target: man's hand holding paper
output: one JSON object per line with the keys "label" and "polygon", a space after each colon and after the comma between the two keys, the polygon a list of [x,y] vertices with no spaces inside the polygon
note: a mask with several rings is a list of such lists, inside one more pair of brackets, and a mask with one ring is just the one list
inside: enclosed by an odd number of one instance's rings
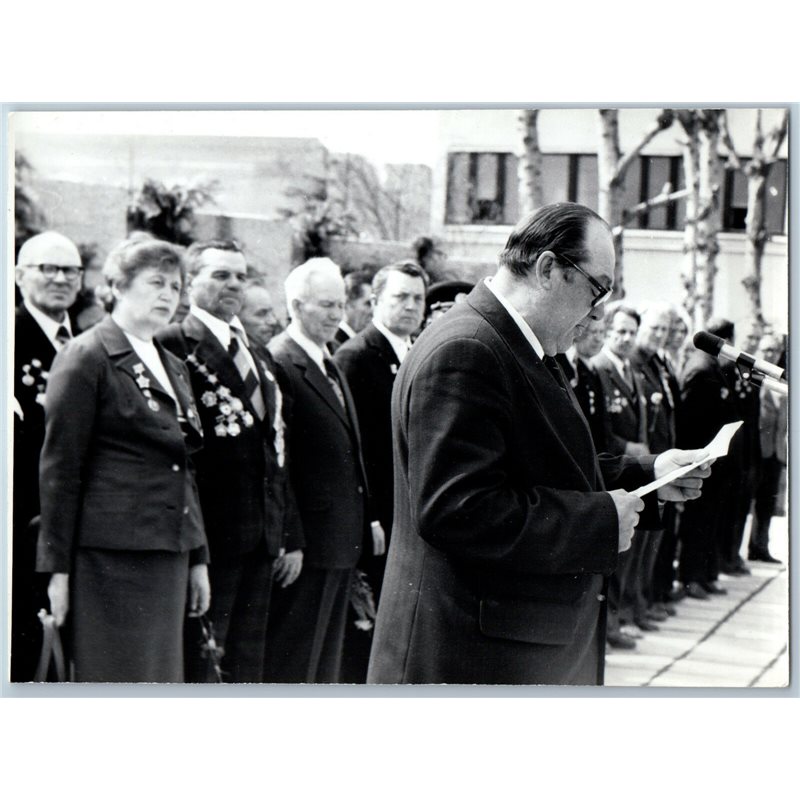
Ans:
{"label": "man's hand holding paper", "polygon": [[711,467],[714,459],[710,457],[708,449],[692,450],[671,449],[661,453],[657,458],[654,465],[656,481],[674,472],[693,464],[700,464],[694,468],[676,477],[673,481],[659,487],[657,492],[659,500],[677,502],[695,499],[700,496],[703,480],[711,475]]}
{"label": "man's hand holding paper", "polygon": [[730,441],[743,423],[739,421],[723,425],[712,441],[704,448],[697,450],[685,450],[671,449],[660,454],[653,465],[656,480],[634,491],[637,496],[641,497],[657,489],[659,500],[678,502],[698,498],[701,492],[702,481],[711,474],[711,466],[716,458],[727,455]]}

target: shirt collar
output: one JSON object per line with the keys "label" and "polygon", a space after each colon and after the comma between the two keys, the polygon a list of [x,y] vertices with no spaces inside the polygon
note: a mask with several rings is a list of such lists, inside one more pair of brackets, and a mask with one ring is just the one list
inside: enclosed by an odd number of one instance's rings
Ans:
{"label": "shirt collar", "polygon": [[580,357],[574,344],[568,348],[565,354],[568,359],[570,364],[574,367]]}
{"label": "shirt collar", "polygon": [[227,322],[213,315],[207,311],[191,303],[189,311],[207,327],[218,340],[225,350],[229,349],[231,337],[231,328],[235,328],[237,333],[244,342],[246,346],[249,346],[249,342],[243,326],[238,317],[234,315],[229,322]]}
{"label": "shirt collar", "polygon": [[536,335],[522,316],[496,288],[491,278],[486,278],[484,282],[488,289],[490,290],[516,323],[520,330],[539,358],[543,359],[545,354],[542,346]]}
{"label": "shirt collar", "polygon": [[609,347],[604,346],[603,350],[609,359],[618,371],[620,375],[624,380],[624,372],[625,366],[628,362],[621,359],[608,348]]}
{"label": "shirt collar", "polygon": [[375,327],[388,341],[392,347],[398,359],[402,363],[410,348],[410,343],[409,339],[400,337],[393,333],[380,322],[374,318],[372,322]]}
{"label": "shirt collar", "polygon": [[326,355],[322,348],[305,335],[297,322],[293,321],[286,327],[286,332],[306,353],[325,375],[326,372],[324,362]]}
{"label": "shirt collar", "polygon": [[69,316],[65,311],[63,321],[57,322],[37,308],[26,299],[24,302],[25,307],[57,350],[61,349],[62,345],[57,339],[56,335],[60,327],[65,327],[72,337],[71,325]]}

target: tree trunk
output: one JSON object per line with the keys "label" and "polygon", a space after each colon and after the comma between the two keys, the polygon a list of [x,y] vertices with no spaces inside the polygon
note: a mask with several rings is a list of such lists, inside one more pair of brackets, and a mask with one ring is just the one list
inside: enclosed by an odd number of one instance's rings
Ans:
{"label": "tree trunk", "polygon": [[598,153],[598,213],[612,229],[615,254],[614,289],[614,300],[625,296],[623,281],[623,236],[622,217],[623,213],[622,190],[622,176],[619,171],[621,156],[619,144],[618,109],[600,109],[599,113],[600,127],[600,145]]}
{"label": "tree trunk", "polygon": [[766,226],[766,216],[765,199],[767,166],[762,163],[756,164],[755,157],[750,165],[753,169],[747,168],[748,184],[748,199],[746,223],[746,262],[749,267],[746,277],[742,281],[750,301],[751,315],[762,326],[765,321],[763,315],[761,297],[762,271],[762,259],[768,237]]}
{"label": "tree trunk", "polygon": [[[766,198],[767,178],[771,165],[777,160],[779,151],[788,131],[788,111],[785,111],[780,124],[764,136],[762,128],[762,116],[760,108],[756,114],[755,133],[752,158],[744,169],[748,184],[748,200],[746,222],[746,261],[748,265],[748,272],[742,282],[750,301],[751,309],[751,316],[761,324],[765,324],[761,298],[762,270],[762,260],[766,245],[770,238],[766,222]],[[740,162],[733,152],[734,166],[741,167]],[[733,146],[729,136],[729,147],[733,151]]]}
{"label": "tree trunk", "polygon": [[542,155],[539,148],[538,135],[538,109],[527,109],[520,114],[520,124],[522,128],[523,153],[520,159],[518,170],[520,206],[523,217],[527,216],[543,204],[542,179]]}
{"label": "tree trunk", "polygon": [[718,226],[716,217],[717,197],[721,174],[721,163],[718,155],[719,133],[717,112],[710,112],[703,117],[698,133],[699,153],[697,240],[696,286],[698,303],[695,308],[694,318],[696,329],[703,327],[713,314],[715,279],[717,270],[716,259],[719,249],[717,234]]}
{"label": "tree trunk", "polygon": [[684,294],[682,303],[690,318],[694,319],[696,302],[697,266],[697,221],[699,210],[699,148],[696,129],[690,120],[681,113],[680,118],[687,136],[683,144],[683,162],[686,186],[688,191],[686,198],[686,216],[684,230],[684,263],[682,271],[682,281]]}
{"label": "tree trunk", "polygon": [[683,160],[688,194],[686,200],[687,215],[685,224],[684,249],[686,260],[683,271],[684,305],[692,320],[696,330],[703,328],[713,313],[714,291],[718,246],[717,200],[722,168],[718,153],[720,134],[721,110],[679,110],[678,117],[687,137],[683,144]]}

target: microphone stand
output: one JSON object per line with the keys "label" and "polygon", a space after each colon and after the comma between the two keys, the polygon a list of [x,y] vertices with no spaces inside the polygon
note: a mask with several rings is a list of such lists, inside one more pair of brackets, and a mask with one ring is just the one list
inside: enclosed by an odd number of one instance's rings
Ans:
{"label": "microphone stand", "polygon": [[759,388],[763,386],[769,389],[775,393],[784,396],[788,395],[788,383],[766,375],[755,367],[755,359],[746,354],[740,354],[735,362],[742,378],[748,381]]}

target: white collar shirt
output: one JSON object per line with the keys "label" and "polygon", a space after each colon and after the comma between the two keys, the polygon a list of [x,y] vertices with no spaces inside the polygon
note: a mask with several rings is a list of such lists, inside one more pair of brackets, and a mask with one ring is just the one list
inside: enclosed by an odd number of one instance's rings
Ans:
{"label": "white collar shirt", "polygon": [[63,326],[69,333],[72,337],[72,331],[69,316],[65,311],[63,321],[57,322],[26,300],[24,302],[25,307],[42,330],[57,352],[62,349],[63,344],[56,338],[58,330]]}
{"label": "white collar shirt", "polygon": [[231,328],[235,328],[237,335],[246,345],[242,350],[255,374],[258,375],[255,364],[249,349],[249,341],[243,325],[235,314],[228,323],[194,304],[190,304],[189,312],[204,324],[211,332],[219,342],[225,351],[228,352],[232,336]]}
{"label": "white collar shirt", "polygon": [[485,278],[485,284],[509,314],[517,325],[534,351],[540,359],[544,358],[544,350],[538,338],[523,317],[495,287],[491,278]]}
{"label": "white collar shirt", "polygon": [[627,380],[625,374],[626,365],[630,371],[630,364],[628,360],[623,361],[614,353],[609,348],[604,346],[603,351],[617,370],[621,378],[627,383]]}
{"label": "white collar shirt", "polygon": [[395,353],[400,363],[402,363],[410,348],[410,340],[407,338],[403,338],[393,333],[380,322],[374,318],[372,321],[376,329],[387,339]]}
{"label": "white collar shirt", "polygon": [[329,356],[324,352],[322,348],[305,335],[297,322],[293,321],[286,328],[287,335],[295,341],[318,367],[322,371],[323,375],[327,375],[324,362],[325,358]]}

